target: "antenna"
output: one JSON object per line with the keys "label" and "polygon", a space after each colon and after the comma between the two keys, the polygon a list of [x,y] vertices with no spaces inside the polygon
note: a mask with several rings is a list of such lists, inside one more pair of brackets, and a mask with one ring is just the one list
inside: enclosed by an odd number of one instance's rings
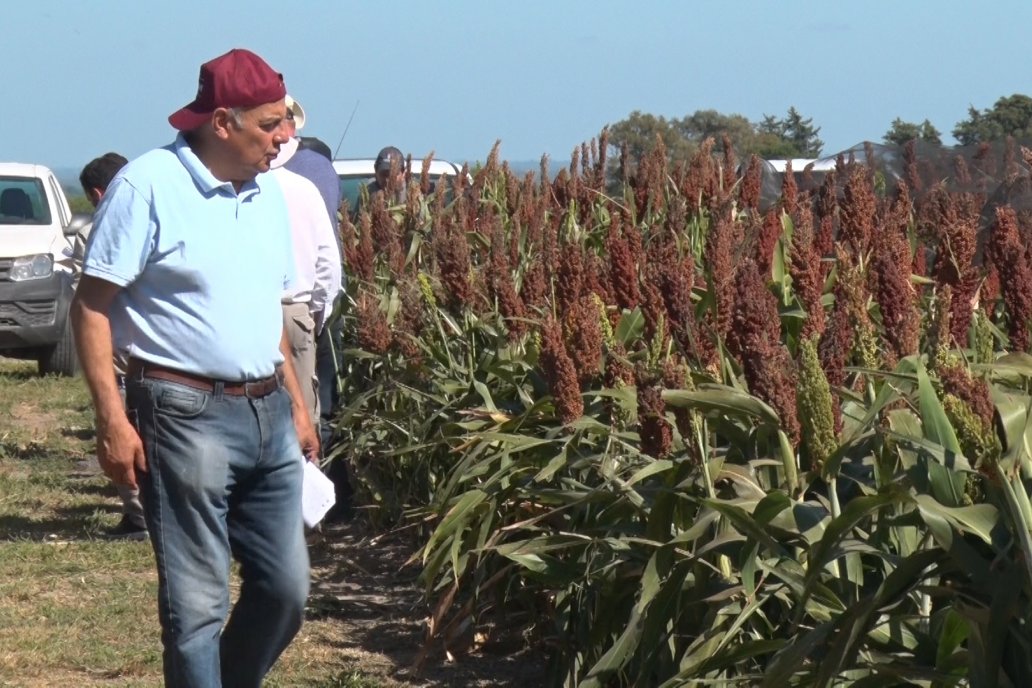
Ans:
{"label": "antenna", "polygon": [[360,101],[356,100],[356,103],[346,125],[337,147],[332,158],[336,159],[337,155],[345,137],[359,105]]}

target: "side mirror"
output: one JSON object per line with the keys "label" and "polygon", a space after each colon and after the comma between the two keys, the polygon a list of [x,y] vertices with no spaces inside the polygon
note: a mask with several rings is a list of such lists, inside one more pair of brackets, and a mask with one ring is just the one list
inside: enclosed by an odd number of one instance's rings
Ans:
{"label": "side mirror", "polygon": [[63,230],[63,234],[70,237],[78,234],[81,230],[92,222],[92,215],[77,213],[72,215],[72,217],[69,223]]}

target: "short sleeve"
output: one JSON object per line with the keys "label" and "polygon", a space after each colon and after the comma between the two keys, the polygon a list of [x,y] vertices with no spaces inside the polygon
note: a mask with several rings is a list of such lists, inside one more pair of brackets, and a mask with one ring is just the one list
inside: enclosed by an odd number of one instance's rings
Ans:
{"label": "short sleeve", "polygon": [[150,198],[123,177],[116,177],[107,190],[94,218],[93,227],[86,245],[83,272],[87,274],[124,287],[132,283],[140,274],[146,265],[153,246],[157,228],[152,215]]}

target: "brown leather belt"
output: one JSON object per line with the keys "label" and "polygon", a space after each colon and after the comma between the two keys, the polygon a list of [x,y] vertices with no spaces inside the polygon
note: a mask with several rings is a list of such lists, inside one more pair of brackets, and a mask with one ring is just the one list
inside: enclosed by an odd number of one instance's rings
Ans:
{"label": "brown leather belt", "polygon": [[223,394],[231,396],[245,396],[251,398],[262,398],[282,387],[283,377],[281,368],[277,367],[273,376],[247,381],[231,381],[219,380],[170,368],[131,357],[127,367],[127,379],[149,378],[172,382],[210,393],[214,392],[217,384],[221,383]]}

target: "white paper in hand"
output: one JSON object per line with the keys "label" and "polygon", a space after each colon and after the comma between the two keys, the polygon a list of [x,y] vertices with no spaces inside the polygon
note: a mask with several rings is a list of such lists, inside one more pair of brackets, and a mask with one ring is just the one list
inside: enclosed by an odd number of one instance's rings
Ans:
{"label": "white paper in hand", "polygon": [[305,460],[302,499],[302,510],[304,523],[310,528],[314,528],[322,519],[335,502],[335,491],[333,482],[312,462]]}

